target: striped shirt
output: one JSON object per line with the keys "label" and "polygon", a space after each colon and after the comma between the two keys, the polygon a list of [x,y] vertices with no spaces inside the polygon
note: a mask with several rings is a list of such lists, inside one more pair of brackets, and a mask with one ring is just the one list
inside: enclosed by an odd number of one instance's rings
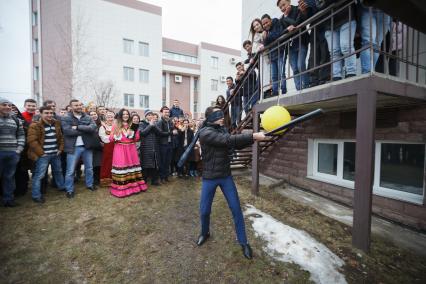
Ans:
{"label": "striped shirt", "polygon": [[45,134],[43,149],[45,154],[56,154],[58,150],[57,138],[56,135],[55,124],[45,124],[44,128]]}
{"label": "striped shirt", "polygon": [[25,135],[22,123],[22,121],[17,120],[19,124],[19,128],[16,121],[9,115],[4,116],[0,116],[0,151],[16,151],[20,152],[24,149],[25,141]]}

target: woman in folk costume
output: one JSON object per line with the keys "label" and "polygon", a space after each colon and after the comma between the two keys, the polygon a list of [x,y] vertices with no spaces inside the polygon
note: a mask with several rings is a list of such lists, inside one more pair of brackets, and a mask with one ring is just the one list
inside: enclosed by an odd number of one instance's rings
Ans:
{"label": "woman in folk costume", "polygon": [[114,121],[115,113],[109,110],[105,115],[105,119],[99,129],[99,136],[103,144],[103,149],[101,165],[100,176],[100,184],[103,186],[109,186],[112,181],[111,170],[112,172],[112,159],[113,155],[114,143],[110,141],[110,136],[112,129]]}
{"label": "woman in folk costume", "polygon": [[115,144],[113,153],[112,168],[112,181],[110,190],[111,194],[117,197],[126,197],[139,192],[148,190],[143,178],[138,153],[136,147],[136,143],[139,139],[139,131],[133,129],[129,111],[125,109],[121,109],[118,114],[110,136],[110,141],[114,141]]}

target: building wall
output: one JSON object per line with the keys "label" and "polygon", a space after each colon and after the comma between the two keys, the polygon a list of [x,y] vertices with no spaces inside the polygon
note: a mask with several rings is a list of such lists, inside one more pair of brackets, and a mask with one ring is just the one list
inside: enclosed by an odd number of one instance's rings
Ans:
{"label": "building wall", "polygon": [[[199,106],[199,112],[204,113],[205,109],[210,106],[214,100],[215,102],[218,95],[222,95],[226,98],[226,88],[227,90],[226,82],[220,78],[230,76],[235,77],[236,71],[235,64],[230,63],[231,58],[235,58],[235,62],[241,61],[240,52],[236,50],[227,49],[203,43],[201,43],[201,47],[199,53],[199,61],[201,66],[201,70],[199,92],[199,98],[198,102]],[[218,87],[216,92],[211,89],[211,79],[218,80]],[[212,67],[211,58],[212,56],[218,58],[218,69]]]}
{"label": "building wall", "polygon": [[40,45],[42,65],[40,71],[42,78],[42,96],[43,100],[50,99],[54,99],[60,107],[67,105],[72,96],[72,52],[71,48],[72,42],[71,33],[71,2],[67,0],[45,0],[40,2],[39,20],[41,25],[41,47]]}
{"label": "building wall", "polygon": [[[94,0],[89,1],[81,0],[72,0],[72,10],[73,28],[78,31],[78,26],[82,24],[84,44],[83,48],[90,54],[85,59],[84,65],[88,67],[84,76],[96,82],[110,80],[114,83],[116,94],[113,107],[124,107],[124,93],[135,94],[135,108],[139,108],[139,95],[149,95],[150,108],[160,109],[162,93],[161,86],[161,78],[162,74],[161,63],[162,37],[161,7],[152,6],[158,8],[152,11],[139,6],[137,1],[117,0],[112,1]],[[83,86],[79,88],[76,96],[84,98],[87,102],[93,95],[93,84],[84,82]],[[134,68],[134,82],[124,81],[123,66]],[[133,54],[126,54],[123,50],[123,39],[129,39],[134,41]],[[149,43],[149,57],[140,56],[138,46],[139,41]],[[139,83],[139,69],[149,69],[149,83]],[[74,45],[75,51],[79,48]]]}
{"label": "building wall", "polygon": [[[170,85],[170,100],[168,106],[172,106],[173,102],[175,99],[179,100],[180,104],[180,108],[185,112],[191,111],[190,110],[190,85],[191,76],[180,75],[182,76],[182,82],[180,83],[175,82],[175,74],[170,74],[169,79],[170,77],[169,87]],[[181,74],[176,74],[179,75]]]}
{"label": "building wall", "polygon": [[[297,127],[261,155],[260,168],[261,172],[269,176],[285,180],[291,184],[314,192],[321,195],[351,206],[353,202],[353,189],[318,181],[308,178],[308,139],[355,139],[355,129],[342,129],[339,124],[339,113],[325,115],[312,121],[304,123],[302,127]],[[385,140],[426,143],[426,107],[418,107],[410,109],[394,111],[397,115],[397,126],[389,128],[376,128],[375,140]],[[425,200],[421,205],[385,197],[373,195],[373,212],[384,217],[419,229],[426,230],[426,209]]]}

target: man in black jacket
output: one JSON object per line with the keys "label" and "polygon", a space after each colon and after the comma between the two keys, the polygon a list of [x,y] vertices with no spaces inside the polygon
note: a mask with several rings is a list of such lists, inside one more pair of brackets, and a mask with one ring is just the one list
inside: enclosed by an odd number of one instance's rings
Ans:
{"label": "man in black jacket", "polygon": [[172,155],[172,139],[173,125],[170,119],[170,111],[167,106],[163,106],[160,111],[162,116],[160,120],[158,121],[157,126],[161,130],[160,147],[160,178],[161,182],[168,182],[168,179],[171,161]]}
{"label": "man in black jacket", "polygon": [[214,107],[208,107],[205,112],[206,122],[206,126],[200,130],[200,141],[202,150],[203,168],[203,179],[200,203],[201,232],[196,245],[201,246],[210,236],[209,228],[211,208],[216,189],[219,186],[225,196],[232,213],[238,240],[242,247],[244,256],[250,260],[252,257],[252,252],[247,240],[245,229],[244,220],[236,187],[231,174],[229,153],[234,149],[242,149],[252,144],[254,140],[259,141],[265,140],[265,136],[263,132],[255,133],[230,135],[223,126],[224,124],[224,114],[221,109]]}

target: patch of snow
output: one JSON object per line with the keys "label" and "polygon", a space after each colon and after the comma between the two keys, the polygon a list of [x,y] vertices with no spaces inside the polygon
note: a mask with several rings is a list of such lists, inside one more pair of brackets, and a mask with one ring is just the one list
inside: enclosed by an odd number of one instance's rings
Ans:
{"label": "patch of snow", "polygon": [[303,199],[310,202],[312,202],[314,201],[310,198],[303,196],[302,197]]}
{"label": "patch of snow", "polygon": [[317,241],[304,231],[295,229],[280,222],[269,215],[257,209],[251,205],[247,205],[247,209],[244,213],[252,221],[252,225],[256,235],[267,242],[266,246],[264,249],[269,255],[279,261],[296,263],[304,269],[310,272],[310,279],[316,283],[347,283],[344,276],[337,270],[345,264],[339,257],[334,254],[325,246]]}

